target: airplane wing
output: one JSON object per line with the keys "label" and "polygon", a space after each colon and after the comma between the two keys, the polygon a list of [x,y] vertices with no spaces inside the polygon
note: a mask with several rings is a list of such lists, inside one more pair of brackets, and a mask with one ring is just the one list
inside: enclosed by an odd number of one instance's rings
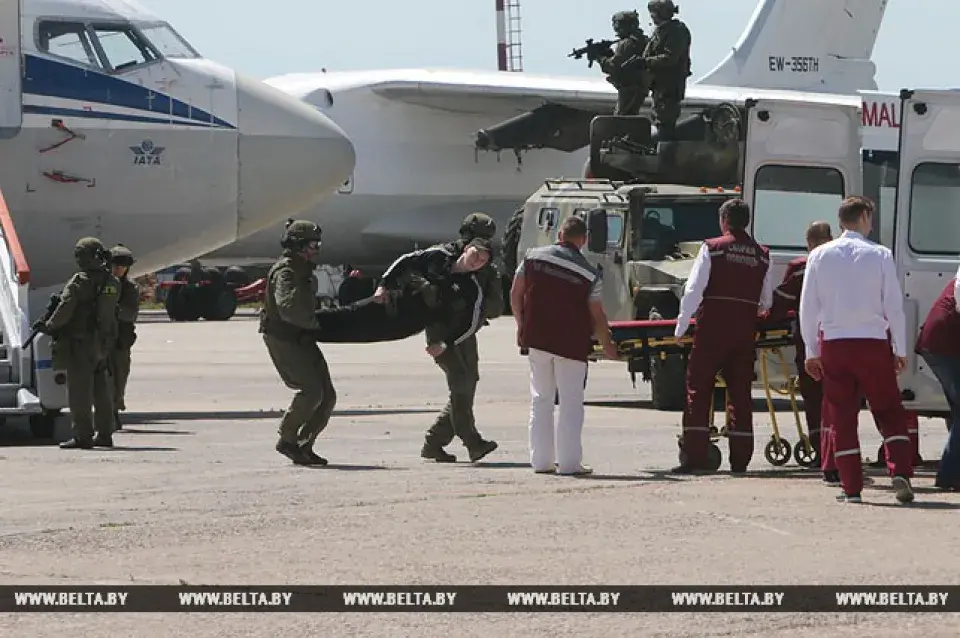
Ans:
{"label": "airplane wing", "polygon": [[546,104],[555,104],[573,109],[595,113],[610,112],[616,101],[616,90],[603,80],[589,80],[573,77],[532,76],[521,73],[474,73],[453,71],[445,73],[417,73],[420,77],[386,80],[370,86],[374,92],[384,98],[452,112],[502,116],[507,117],[528,112]]}

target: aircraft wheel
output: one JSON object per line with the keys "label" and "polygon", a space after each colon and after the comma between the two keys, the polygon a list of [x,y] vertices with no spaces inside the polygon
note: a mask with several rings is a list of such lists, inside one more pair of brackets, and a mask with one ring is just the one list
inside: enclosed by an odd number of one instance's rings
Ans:
{"label": "aircraft wheel", "polygon": [[818,467],[820,464],[819,452],[811,446],[809,454],[807,451],[806,446],[807,439],[803,439],[797,444],[793,451],[794,460],[801,466],[809,468]]}
{"label": "aircraft wheel", "polygon": [[180,317],[182,313],[181,305],[183,305],[182,292],[182,286],[177,285],[169,288],[165,297],[164,305],[167,315],[171,321],[180,321]]}
{"label": "aircraft wheel", "polygon": [[210,286],[206,292],[203,299],[203,318],[209,321],[225,321],[230,319],[235,314],[237,307],[237,301],[234,292],[230,289],[224,286]]}
{"label": "aircraft wheel", "polygon": [[187,286],[182,286],[180,296],[182,305],[179,306],[180,313],[177,319],[179,321],[197,321],[200,317],[202,313],[203,297],[199,289],[188,284]]}
{"label": "aircraft wheel", "polygon": [[764,455],[766,459],[771,465],[778,466],[783,466],[791,459],[791,445],[784,439],[780,437],[779,442],[775,439],[771,439],[764,448]]}

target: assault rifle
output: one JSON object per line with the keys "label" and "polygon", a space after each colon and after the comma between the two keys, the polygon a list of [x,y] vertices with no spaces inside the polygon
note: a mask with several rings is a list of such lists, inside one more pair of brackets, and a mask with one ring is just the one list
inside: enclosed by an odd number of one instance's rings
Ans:
{"label": "assault rifle", "polygon": [[586,56],[588,60],[588,67],[592,67],[594,62],[601,56],[608,56],[613,54],[612,46],[617,42],[612,40],[605,40],[595,41],[591,38],[586,40],[586,46],[574,50],[567,56],[578,60]]}
{"label": "assault rifle", "polygon": [[43,315],[32,325],[32,331],[23,343],[22,348],[24,349],[30,346],[35,339],[43,330],[44,325],[50,318],[61,302],[61,298],[59,294],[52,294]]}

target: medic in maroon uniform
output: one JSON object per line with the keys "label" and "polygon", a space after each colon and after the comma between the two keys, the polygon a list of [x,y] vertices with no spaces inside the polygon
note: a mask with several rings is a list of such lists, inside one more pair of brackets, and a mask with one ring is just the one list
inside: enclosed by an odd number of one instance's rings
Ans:
{"label": "medic in maroon uniform", "polygon": [[745,231],[750,221],[750,208],[741,198],[726,201],[720,208],[719,219],[722,236],[706,240],[702,245],[691,271],[680,306],[675,336],[680,337],[687,332],[692,317],[696,312],[696,328],[686,376],[687,404],[683,419],[683,460],[673,472],[686,474],[708,472],[709,415],[717,371],[721,372],[725,381],[731,404],[729,440],[729,460],[732,473],[745,473],[753,454],[752,391],[755,356],[755,337],[759,314],[771,308],[774,285],[768,249],[755,241]]}
{"label": "medic in maroon uniform", "polygon": [[940,296],[934,303],[923,325],[914,350],[921,355],[941,384],[951,412],[948,438],[943,450],[935,483],[936,487],[946,490],[960,490],[960,310],[957,305],[957,297],[960,292],[960,268],[955,277],[946,284]]}
{"label": "medic in maroon uniform", "polygon": [[[812,446],[819,452],[825,483],[839,484],[839,477],[834,462],[830,423],[822,419],[823,394],[820,382],[813,379],[804,369],[805,349],[798,318],[794,331],[795,361],[798,372],[799,388],[803,400],[809,438]],[[803,256],[791,261],[788,265],[782,282],[774,292],[773,307],[770,314],[770,320],[779,320],[785,318],[790,311],[799,313],[799,304],[807,258]],[[832,240],[830,223],[822,221],[817,221],[810,224],[806,232],[807,251],[811,251],[818,246]]]}

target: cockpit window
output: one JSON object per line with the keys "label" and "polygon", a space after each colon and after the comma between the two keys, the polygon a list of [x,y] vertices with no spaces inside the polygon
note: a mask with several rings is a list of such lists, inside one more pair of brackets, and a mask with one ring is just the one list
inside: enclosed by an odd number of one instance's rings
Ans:
{"label": "cockpit window", "polygon": [[154,23],[138,25],[141,34],[166,58],[197,58],[202,57],[167,23]]}
{"label": "cockpit window", "polygon": [[158,55],[131,25],[94,24],[93,29],[110,66],[117,71],[124,70],[160,59]]}
{"label": "cockpit window", "polygon": [[38,26],[38,49],[42,52],[72,60],[79,63],[99,68],[101,66],[85,24],[59,21],[43,21]]}

